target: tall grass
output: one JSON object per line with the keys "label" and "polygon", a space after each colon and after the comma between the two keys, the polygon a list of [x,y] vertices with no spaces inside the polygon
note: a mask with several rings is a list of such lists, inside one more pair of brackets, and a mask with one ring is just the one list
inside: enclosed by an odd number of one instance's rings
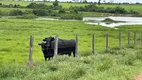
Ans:
{"label": "tall grass", "polygon": [[[55,59],[47,62],[35,62],[36,65],[32,67],[16,65],[8,66],[2,69],[0,69],[0,79],[3,80],[28,80],[26,79],[35,80],[48,80],[46,79],[53,80],[94,80],[133,80],[137,74],[141,72],[142,68],[141,67],[142,62],[140,58],[133,58],[137,56],[142,56],[142,54],[139,54],[139,50],[141,53],[141,49],[135,49],[127,48],[118,51],[116,50],[119,53],[125,52],[123,53],[125,54],[120,54],[115,55],[108,52],[109,53],[102,53],[104,54],[97,53],[94,55],[84,56],[86,57],[81,56],[77,58],[70,57],[66,56],[56,56]],[[128,62],[132,61],[133,65],[130,63]],[[134,55],[131,55],[132,54]]]}

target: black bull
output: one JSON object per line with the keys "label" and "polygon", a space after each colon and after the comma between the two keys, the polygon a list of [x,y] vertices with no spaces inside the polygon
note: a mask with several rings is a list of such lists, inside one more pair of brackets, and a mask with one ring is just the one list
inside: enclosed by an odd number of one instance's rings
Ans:
{"label": "black bull", "polygon": [[[71,56],[72,51],[73,53],[74,58],[75,56],[75,47],[76,43],[75,40],[66,40],[58,39],[58,53],[56,54],[61,55],[66,54],[70,56]],[[47,57],[49,61],[51,57],[52,59],[54,55],[55,38],[53,37],[49,37],[42,40],[45,41],[39,44],[39,46],[40,44],[44,55],[45,60],[47,60]]]}

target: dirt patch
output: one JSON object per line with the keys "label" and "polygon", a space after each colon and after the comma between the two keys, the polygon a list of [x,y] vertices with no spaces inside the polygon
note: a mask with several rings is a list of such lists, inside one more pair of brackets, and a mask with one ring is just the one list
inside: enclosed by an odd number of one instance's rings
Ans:
{"label": "dirt patch", "polygon": [[142,80],[142,74],[140,75],[139,75],[134,79],[137,80]]}

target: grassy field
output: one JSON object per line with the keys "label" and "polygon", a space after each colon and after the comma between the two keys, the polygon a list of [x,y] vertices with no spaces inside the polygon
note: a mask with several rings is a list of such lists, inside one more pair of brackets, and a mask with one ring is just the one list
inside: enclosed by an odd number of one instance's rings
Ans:
{"label": "grassy field", "polygon": [[[22,6],[26,6],[32,2],[20,1],[21,2],[17,1],[18,2],[12,1],[0,1],[0,3],[8,5],[9,4],[20,4]],[[86,2],[86,4],[82,3],[84,4],[78,3],[59,3],[59,5],[61,5],[65,8],[69,8],[71,6],[79,6],[77,7],[88,5]],[[52,5],[54,3],[50,2],[35,2],[38,3],[44,3],[48,5]]]}
{"label": "grassy field", "polygon": [[[138,74],[142,70],[141,65],[142,61],[141,60],[141,49],[142,47],[140,45],[135,47],[131,46],[129,47],[131,48],[126,48],[127,46],[127,32],[131,30],[131,34],[135,31],[137,31],[137,43],[139,44],[141,39],[140,34],[141,30],[141,26],[132,26],[128,28],[128,26],[120,27],[120,29],[122,32],[122,40],[123,46],[122,50],[119,50],[118,45],[118,34],[119,30],[116,30],[112,28],[103,27],[101,26],[84,24],[84,22],[80,21],[43,21],[23,19],[0,19],[0,54],[0,68],[0,79],[3,80],[7,80],[11,79],[16,80],[22,79],[20,80],[25,80],[30,78],[30,80],[48,79],[53,80],[77,80],[75,79],[82,80],[86,80],[90,79],[97,80],[129,80],[134,78],[134,76]],[[59,37],[59,38],[66,39],[75,39],[75,35],[79,33],[79,56],[80,57],[76,58],[65,56],[59,56],[50,62],[47,62],[43,63],[44,60],[42,52],[40,46],[38,46],[38,43],[42,42],[42,39],[49,36],[54,36],[58,33]],[[28,58],[29,43],[29,39],[30,35],[34,35],[34,40],[33,59],[35,62],[36,66],[32,68],[24,67],[25,64]],[[93,32],[95,35],[95,55],[91,55],[91,36]],[[106,52],[105,51],[105,34],[108,33],[109,35],[109,45],[110,49]],[[133,35],[132,34],[131,36],[131,45],[133,45]],[[14,65],[11,67],[9,66]]]}
{"label": "grassy field", "polygon": [[[52,21],[44,20],[21,19],[16,19],[0,18],[0,75],[0,80],[48,80],[46,79],[53,80],[134,80],[135,76],[142,72],[142,46],[141,48],[142,34],[141,36],[142,29],[141,25],[121,26],[117,27],[118,29],[111,28],[105,27],[98,25],[92,25],[86,24],[81,21],[76,21],[56,20]],[[42,54],[41,47],[37,44],[42,42],[42,39],[50,36],[54,36],[58,34],[60,39],[75,39],[75,35],[78,34],[79,36],[79,57],[75,58],[66,56],[67,55],[61,56],[56,56],[52,61],[44,62],[43,52]],[[26,64],[28,58],[29,48],[29,39],[32,34],[34,37],[33,60],[36,66],[32,67],[27,67]],[[141,13],[142,11],[141,5],[119,5],[129,10],[133,9]],[[70,6],[84,6],[89,4],[69,3],[60,3],[64,8],[68,8]],[[30,2],[20,2],[0,1],[0,3],[7,4],[19,4],[25,7]],[[95,38],[95,54],[92,54],[91,49],[92,44],[91,37],[94,32]],[[84,12],[83,15],[86,16],[95,16],[102,15],[102,13],[90,12]],[[122,33],[122,47],[123,48],[119,49],[119,43],[118,34],[120,30]],[[107,52],[105,49],[106,41],[105,37],[107,32],[109,36],[109,48]],[[135,30],[137,33],[137,44],[138,45],[134,46],[134,34]],[[16,8],[0,8],[1,11],[7,12],[13,9],[18,9]],[[131,36],[130,46],[127,45],[128,37],[128,32],[130,32]],[[118,5],[105,5],[100,6],[109,7],[114,7]],[[47,2],[46,4],[51,5],[52,3]],[[26,8],[21,10],[27,10]]]}
{"label": "grassy field", "polygon": [[126,9],[128,11],[133,10],[142,14],[142,7],[141,9],[142,5],[140,4],[126,4],[116,5],[112,4],[114,5],[108,4],[104,4],[100,6],[107,8],[108,7],[114,7],[119,6]]}
{"label": "grassy field", "polygon": [[[35,59],[39,60],[43,60],[42,52],[41,51],[40,46],[36,45],[41,42],[42,42],[42,39],[49,36],[55,36],[57,33],[59,36],[59,38],[68,39],[75,39],[75,35],[78,34],[79,34],[79,50],[81,54],[79,55],[85,55],[89,53],[91,53],[91,36],[93,32],[95,35],[95,49],[96,51],[100,51],[105,50],[105,35],[108,31],[109,37],[109,44],[110,48],[118,47],[118,30],[116,30],[111,28],[101,27],[103,26],[89,25],[85,24],[81,21],[44,21],[30,20],[22,19],[24,20],[16,19],[1,19],[0,22],[0,41],[3,43],[0,43],[0,51],[2,56],[1,57],[2,62],[4,60],[10,63],[14,61],[18,61],[18,63],[21,63],[28,59],[26,58],[28,57],[22,57],[28,55],[29,37],[31,35],[33,35],[35,40],[34,41],[34,49]],[[124,31],[123,32],[123,46],[126,46],[127,44],[127,32],[128,30]],[[15,57],[16,58],[11,57],[11,58],[8,56],[17,55],[18,52],[19,54],[19,56]],[[138,36],[137,39],[140,40],[140,31],[137,36]],[[17,57],[20,57],[21,60],[20,61]],[[139,31],[140,26],[137,26]],[[131,33],[132,35],[134,31],[131,31]],[[133,35],[131,38],[133,42]],[[121,30],[126,30],[124,29],[123,29]],[[9,55],[10,54],[12,55]]]}
{"label": "grassy field", "polygon": [[129,48],[131,49],[114,50],[107,53],[99,54],[98,53],[94,55],[84,56],[76,58],[65,56],[55,56],[57,57],[53,60],[49,62],[37,63],[36,64],[34,67],[21,66],[17,65],[6,66],[5,68],[1,69],[0,70],[0,79],[3,80],[28,80],[26,79],[35,80],[48,80],[46,79],[53,80],[135,80],[135,76],[137,76],[141,71],[142,73],[142,60],[141,47],[136,46],[135,49]]}

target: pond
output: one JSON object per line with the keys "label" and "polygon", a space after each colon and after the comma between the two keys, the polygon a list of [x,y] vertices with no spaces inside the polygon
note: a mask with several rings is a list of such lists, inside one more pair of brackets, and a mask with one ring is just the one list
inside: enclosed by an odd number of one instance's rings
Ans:
{"label": "pond", "polygon": [[[86,24],[96,25],[100,25],[113,28],[117,26],[126,25],[142,25],[142,17],[113,17],[109,16],[111,17],[84,17],[83,20]],[[116,23],[114,22],[111,23],[101,22],[106,19],[107,18],[111,19],[115,21],[120,21]]]}

